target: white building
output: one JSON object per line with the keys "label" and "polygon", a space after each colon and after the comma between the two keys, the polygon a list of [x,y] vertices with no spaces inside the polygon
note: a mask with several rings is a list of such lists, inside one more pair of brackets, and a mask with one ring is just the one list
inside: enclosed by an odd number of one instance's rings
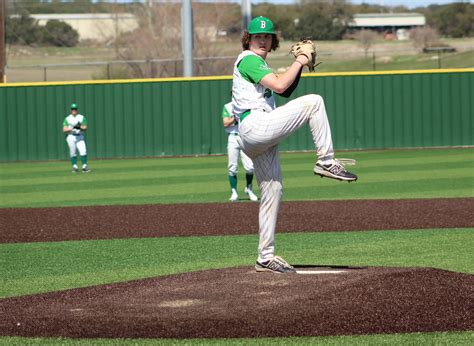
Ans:
{"label": "white building", "polygon": [[88,13],[84,14],[32,14],[29,16],[37,20],[39,25],[46,25],[47,21],[52,20],[58,20],[67,23],[79,33],[79,40],[92,40],[102,42],[115,38],[122,33],[132,31],[139,27],[137,19],[133,14],[127,13],[109,14],[111,13]]}
{"label": "white building", "polygon": [[[94,14],[89,13],[85,14],[32,14],[29,16],[38,21],[38,25],[46,25],[47,21],[52,20],[57,20],[65,22],[78,32],[80,41],[85,40],[92,40],[100,42],[105,42],[115,38],[121,33],[133,31],[139,27],[138,19],[132,14],[128,13],[112,14],[106,13]],[[194,28],[196,34],[207,39],[213,43],[216,39],[218,34],[217,29],[214,25],[209,25],[205,26],[198,26]],[[168,34],[175,37],[180,36],[179,28],[168,28]]]}
{"label": "white building", "polygon": [[391,32],[397,34],[398,39],[408,39],[407,32],[411,28],[421,27],[426,25],[426,20],[424,14],[414,13],[372,13],[370,14],[354,14],[352,23],[349,23],[349,27],[354,30],[369,29],[384,32]]}

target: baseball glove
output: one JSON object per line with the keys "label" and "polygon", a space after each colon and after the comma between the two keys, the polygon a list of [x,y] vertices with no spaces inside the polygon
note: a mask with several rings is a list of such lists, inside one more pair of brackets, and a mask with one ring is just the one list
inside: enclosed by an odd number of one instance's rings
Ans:
{"label": "baseball glove", "polygon": [[316,59],[317,55],[316,48],[315,44],[309,39],[301,39],[301,40],[293,44],[290,49],[290,53],[296,58],[301,55],[305,55],[309,60],[307,65],[310,72],[314,72],[316,66],[321,63],[316,63]]}
{"label": "baseball glove", "polygon": [[81,123],[79,122],[72,128],[80,130],[81,128]]}

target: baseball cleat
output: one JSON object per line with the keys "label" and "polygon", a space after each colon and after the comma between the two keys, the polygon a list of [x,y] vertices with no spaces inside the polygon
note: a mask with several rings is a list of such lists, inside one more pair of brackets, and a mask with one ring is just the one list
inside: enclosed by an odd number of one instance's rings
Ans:
{"label": "baseball cleat", "polygon": [[87,173],[91,171],[91,170],[87,168],[89,167],[83,167],[82,169],[82,173]]}
{"label": "baseball cleat", "polygon": [[244,191],[247,194],[251,201],[258,201],[258,198],[252,190],[252,189],[246,187]]}
{"label": "baseball cleat", "polygon": [[230,196],[229,201],[238,201],[239,198],[238,195],[237,191],[234,189],[232,189],[231,198]]}
{"label": "baseball cleat", "polygon": [[350,172],[345,169],[344,164],[348,164],[352,165],[356,164],[354,160],[346,159],[342,159],[336,160],[336,159],[330,164],[323,164],[318,160],[315,165],[313,171],[315,175],[320,175],[322,179],[322,177],[326,177],[343,181],[347,181],[349,182],[358,180],[358,176]]}
{"label": "baseball cleat", "polygon": [[73,167],[72,171],[73,173],[77,173],[79,171],[77,167]]}
{"label": "baseball cleat", "polygon": [[271,259],[267,261],[263,262],[256,261],[255,270],[258,272],[262,272],[285,273],[296,273],[296,271],[293,267],[280,257],[276,256]]}

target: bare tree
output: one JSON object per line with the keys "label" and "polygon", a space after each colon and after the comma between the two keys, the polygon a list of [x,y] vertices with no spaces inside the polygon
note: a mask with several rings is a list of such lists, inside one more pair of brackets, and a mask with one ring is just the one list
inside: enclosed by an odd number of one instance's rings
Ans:
{"label": "bare tree", "polygon": [[439,41],[439,35],[435,29],[428,26],[424,26],[426,27],[421,27],[410,30],[410,36],[413,41],[414,46],[421,49],[431,47],[436,45]]}
{"label": "bare tree", "polygon": [[364,30],[366,29],[358,31],[354,36],[359,42],[363,48],[365,53],[365,58],[367,58],[367,55],[368,51],[377,38],[378,37],[377,33],[372,30]]}
{"label": "bare tree", "polygon": [[[116,51],[117,59],[126,61],[129,77],[140,78],[169,77],[182,75],[181,18],[181,3],[154,3],[152,7],[147,4],[141,4],[135,13],[139,22],[139,28],[132,32],[121,35],[116,44]],[[228,74],[232,72],[232,61],[217,59],[211,61],[201,59],[207,57],[211,58],[225,54],[218,43],[220,39],[219,34],[226,25],[232,22],[234,14],[232,10],[235,4],[209,3],[205,4],[193,3],[194,21],[194,57],[198,59],[194,63],[194,75],[205,75]],[[231,54],[235,55],[239,51],[237,46]]]}
{"label": "bare tree", "polygon": [[[139,6],[135,14],[139,22],[139,28],[129,33],[122,34],[115,43],[117,59],[126,61],[129,76],[136,78],[149,78],[175,76],[179,67],[177,61],[181,56],[180,4],[160,3],[153,6],[146,4]],[[158,67],[156,60],[165,60],[160,62]]]}
{"label": "bare tree", "polygon": [[233,66],[233,62],[240,51],[240,45],[233,45],[227,49],[223,49],[226,45],[220,44],[223,39],[219,36],[219,32],[226,28],[226,24],[231,23],[235,18],[235,13],[231,10],[236,6],[215,3],[213,4],[197,4],[192,5],[195,12],[194,21],[195,30],[194,40],[195,57],[207,57],[214,58],[230,56],[232,58],[212,59],[199,60],[194,63],[196,75],[223,75],[232,74]]}

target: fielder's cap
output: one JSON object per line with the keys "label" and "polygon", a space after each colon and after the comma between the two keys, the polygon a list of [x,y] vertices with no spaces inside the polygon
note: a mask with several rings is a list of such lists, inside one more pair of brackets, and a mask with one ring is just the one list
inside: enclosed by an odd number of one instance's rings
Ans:
{"label": "fielder's cap", "polygon": [[275,34],[274,26],[271,20],[265,17],[261,16],[252,19],[248,26],[248,33],[251,34],[259,34],[263,33],[268,34]]}
{"label": "fielder's cap", "polygon": [[72,103],[70,108],[72,109],[76,109],[77,111],[78,107],[76,103]]}

